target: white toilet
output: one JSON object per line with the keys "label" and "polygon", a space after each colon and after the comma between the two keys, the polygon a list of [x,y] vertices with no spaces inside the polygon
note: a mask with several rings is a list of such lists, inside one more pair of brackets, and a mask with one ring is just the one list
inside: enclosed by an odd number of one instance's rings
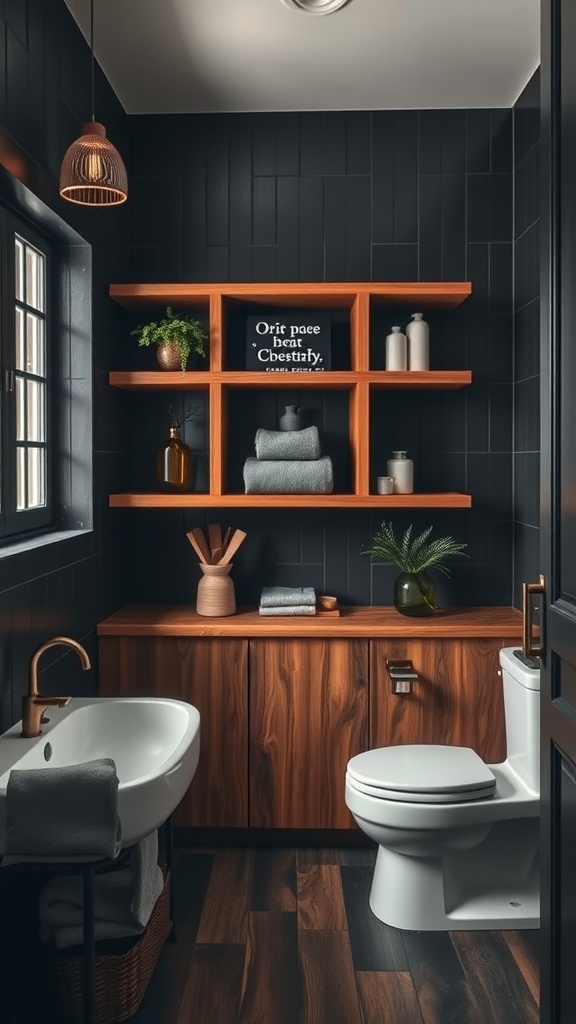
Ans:
{"label": "white toilet", "polygon": [[432,745],[402,745],[375,749],[356,755],[347,764],[345,801],[360,828],[379,845],[369,904],[375,915],[390,926],[413,930],[440,930],[534,928],[539,926],[538,838],[539,820],[539,725],[540,671],[523,664],[512,647],[500,650],[508,758],[501,764],[488,765],[469,747]]}

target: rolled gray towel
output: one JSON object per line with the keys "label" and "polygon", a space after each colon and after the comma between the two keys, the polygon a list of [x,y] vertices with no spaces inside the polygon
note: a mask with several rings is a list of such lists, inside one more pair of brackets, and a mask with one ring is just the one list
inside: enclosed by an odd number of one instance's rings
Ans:
{"label": "rolled gray towel", "polygon": [[333,470],[331,457],[325,456],[315,460],[296,460],[292,461],[280,460],[262,460],[255,458],[248,458],[244,465],[245,493],[278,494],[327,494],[333,491]]}
{"label": "rolled gray towel", "polygon": [[115,858],[120,850],[121,826],[118,814],[118,780],[115,762],[107,757],[79,764],[61,767],[22,770],[12,769],[8,781],[6,795],[6,839],[3,866],[28,860],[39,861],[67,860],[84,861],[105,858]]}
{"label": "rolled gray towel", "polygon": [[300,430],[286,431],[272,431],[261,428],[257,430],[255,439],[256,457],[261,460],[316,460],[320,458],[321,451],[319,434],[317,426],[311,426]]}
{"label": "rolled gray towel", "polygon": [[300,605],[280,606],[259,606],[259,614],[266,616],[278,616],[282,615],[291,616],[311,616],[316,614],[316,609],[315,605]]}
{"label": "rolled gray towel", "polygon": [[260,600],[260,607],[282,607],[302,605],[315,605],[316,601],[316,596],[314,588],[310,587],[295,587],[270,586],[263,587]]}

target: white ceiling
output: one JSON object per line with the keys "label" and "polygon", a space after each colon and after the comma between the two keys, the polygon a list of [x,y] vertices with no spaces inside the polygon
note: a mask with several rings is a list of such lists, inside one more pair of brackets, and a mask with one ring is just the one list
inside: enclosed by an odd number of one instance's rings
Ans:
{"label": "white ceiling", "polygon": [[[353,0],[337,12],[320,17],[292,10],[280,0],[95,0],[95,54],[127,113],[170,113],[189,112],[511,107],[539,63],[539,0]],[[65,0],[85,36],[89,38],[90,0]]]}

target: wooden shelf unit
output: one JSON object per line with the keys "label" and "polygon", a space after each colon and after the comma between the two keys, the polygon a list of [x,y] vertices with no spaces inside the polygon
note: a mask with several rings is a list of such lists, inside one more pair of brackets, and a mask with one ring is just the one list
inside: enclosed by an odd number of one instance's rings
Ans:
{"label": "wooden shelf unit", "polygon": [[[221,284],[111,284],[109,296],[130,311],[170,306],[205,312],[209,326],[209,370],[196,372],[111,371],[109,385],[127,390],[191,390],[207,392],[210,429],[209,458],[210,492],[179,495],[156,493],[111,494],[109,501],[112,507],[383,507],[465,507],[471,507],[471,496],[457,492],[384,496],[370,492],[370,443],[369,430],[371,394],[378,390],[451,390],[469,385],[473,377],[468,370],[393,372],[370,368],[370,312],[378,306],[404,304],[408,301],[422,309],[453,310],[472,293],[469,282],[447,282],[373,283]],[[234,390],[259,388],[301,390],[307,389],[348,391],[349,398],[349,438],[353,493],[268,495],[230,493],[227,482],[228,397]],[[227,353],[227,312],[238,303],[263,304],[308,309],[347,309],[350,313],[350,369],[316,373],[296,372],[270,373],[228,369]]]}

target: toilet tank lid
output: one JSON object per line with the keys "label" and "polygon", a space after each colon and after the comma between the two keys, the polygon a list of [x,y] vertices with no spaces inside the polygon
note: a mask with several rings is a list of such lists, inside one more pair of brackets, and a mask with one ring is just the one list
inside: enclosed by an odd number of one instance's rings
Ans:
{"label": "toilet tank lid", "polygon": [[481,788],[489,790],[495,786],[495,777],[483,760],[471,748],[451,745],[419,744],[406,744],[373,749],[354,756],[348,763],[348,773],[360,782],[373,786],[413,793],[421,792],[436,793],[473,791]]}
{"label": "toilet tank lid", "polygon": [[517,656],[521,651],[517,648],[508,647],[500,650],[500,664],[503,670],[507,672],[516,681],[526,688],[531,690],[540,691],[540,668],[533,668],[526,664]]}

